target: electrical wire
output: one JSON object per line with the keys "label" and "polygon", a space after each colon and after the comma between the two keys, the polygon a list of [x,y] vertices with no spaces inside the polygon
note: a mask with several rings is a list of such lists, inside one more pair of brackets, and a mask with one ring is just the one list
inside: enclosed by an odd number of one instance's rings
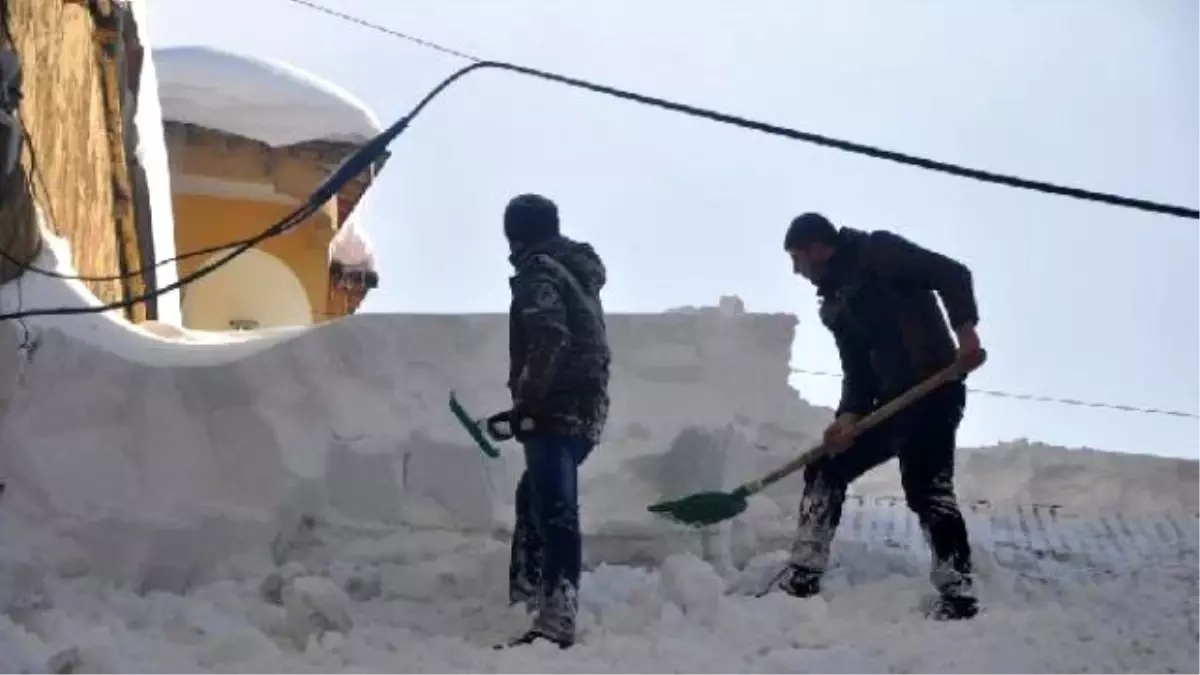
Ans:
{"label": "electrical wire", "polygon": [[399,120],[378,136],[365,144],[344,160],[316,189],[305,204],[258,234],[231,245],[218,248],[233,249],[229,254],[204,266],[168,285],[125,300],[96,306],[64,307],[24,310],[0,315],[0,321],[37,316],[52,316],[96,314],[127,307],[174,291],[210,274],[263,241],[283,234],[313,215],[348,183],[364,171],[386,152],[387,146],[408,127],[409,120],[419,112],[453,80],[448,80],[428,94],[409,115]]}
{"label": "electrical wire", "polygon": [[982,181],[1140,210],[1191,219],[1200,219],[1200,211],[1192,208],[1072,187],[981,170],[813,133],[801,131],[656,97],[638,94],[628,91],[538,69],[486,59],[424,39],[416,37],[358,17],[331,9],[308,0],[286,0],[292,3],[461,59],[469,61],[476,67],[502,69],[685,114],[848,152]]}
{"label": "electrical wire", "polygon": [[[1118,411],[1197,419],[1200,419],[1200,414],[1166,409],[1136,407],[1130,405],[1088,401],[1069,398],[1064,398],[1008,392],[999,390],[968,388],[971,392],[987,396],[1044,403],[1055,403],[1072,406],[1108,409]],[[791,373],[842,379],[842,374],[828,371],[804,369],[800,368],[791,368]]]}

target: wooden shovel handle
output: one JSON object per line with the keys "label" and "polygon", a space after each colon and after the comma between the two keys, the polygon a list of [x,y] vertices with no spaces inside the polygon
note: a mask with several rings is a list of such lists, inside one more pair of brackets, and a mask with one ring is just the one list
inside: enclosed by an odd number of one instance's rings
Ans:
{"label": "wooden shovel handle", "polygon": [[[964,359],[957,360],[949,366],[929,377],[877,409],[854,425],[849,436],[851,440],[884,421],[934,390],[950,381],[978,368],[987,360],[986,351],[981,349]],[[822,442],[782,466],[756,481],[741,486],[737,491],[745,496],[756,493],[768,486],[806,466],[827,453],[826,446]]]}

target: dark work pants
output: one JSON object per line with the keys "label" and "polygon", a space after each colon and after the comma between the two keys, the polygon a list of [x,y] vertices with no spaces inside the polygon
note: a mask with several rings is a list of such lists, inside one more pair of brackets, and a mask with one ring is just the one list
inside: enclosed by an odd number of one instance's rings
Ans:
{"label": "dark work pants", "polygon": [[534,601],[539,613],[535,626],[555,635],[573,637],[576,602],[582,563],[582,546],[579,521],[578,486],[578,468],[592,450],[592,443],[583,438],[559,435],[538,435],[524,442],[526,469],[519,481],[516,493],[516,517],[510,561],[510,598],[513,602]]}
{"label": "dark work pants", "polygon": [[870,470],[895,457],[899,460],[902,486],[908,507],[917,515],[934,558],[931,581],[945,595],[966,595],[971,593],[971,566],[969,542],[965,521],[958,506],[954,490],[954,458],[957,430],[963,416],[966,396],[965,383],[955,382],[935,390],[909,408],[864,434],[844,451],[811,464],[805,472],[805,490],[800,504],[798,530],[791,557],[793,566],[819,575],[827,569],[833,539],[841,517],[847,489],[850,483]]}

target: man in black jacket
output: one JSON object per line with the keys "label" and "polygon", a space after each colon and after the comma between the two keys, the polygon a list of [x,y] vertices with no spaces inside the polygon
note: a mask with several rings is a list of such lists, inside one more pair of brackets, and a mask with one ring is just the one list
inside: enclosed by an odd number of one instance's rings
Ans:
{"label": "man in black jacket", "polygon": [[[963,378],[942,386],[897,415],[848,443],[848,433],[860,418],[960,358],[971,358],[981,347],[975,328],[978,318],[971,273],[963,264],[882,230],[869,233],[838,227],[819,214],[807,213],[792,221],[783,246],[793,260],[793,269],[817,286],[822,321],[835,338],[843,370],[842,393],[834,421],[825,432],[825,443],[837,452],[807,467],[797,533],[783,590],[802,598],[819,593],[819,581],[826,567],[849,483],[894,456],[899,458],[902,484],[908,507],[916,513],[935,559],[931,578],[941,597],[929,615],[939,619],[971,618],[979,611],[973,588],[969,541],[965,521],[958,507],[953,484],[956,435],[964,410],[967,389]],[[938,304],[938,296],[945,307],[950,327]]]}
{"label": "man in black jacket", "polygon": [[532,630],[511,644],[526,644],[542,638],[565,648],[573,644],[582,553],[578,509],[578,467],[600,440],[609,412],[608,386],[611,356],[599,293],[606,281],[606,268],[591,246],[560,235],[557,206],[547,198],[532,194],[515,197],[504,211],[504,228],[516,274],[511,278],[510,353],[511,427],[525,449],[526,468],[516,492],[516,518],[510,568],[510,601],[526,603],[536,614]]}

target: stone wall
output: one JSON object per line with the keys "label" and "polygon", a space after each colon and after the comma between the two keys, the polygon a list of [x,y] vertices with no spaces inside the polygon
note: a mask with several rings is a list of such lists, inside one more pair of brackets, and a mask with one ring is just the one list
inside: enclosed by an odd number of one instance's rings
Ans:
{"label": "stone wall", "polygon": [[[126,69],[139,67],[136,61],[125,62],[125,50],[137,37],[124,30],[132,23],[121,4],[105,1],[95,3],[54,0],[6,0],[15,46],[24,66],[24,96],[20,114],[28,133],[24,163],[34,195],[54,231],[70,240],[76,269],[84,276],[107,277],[142,268],[149,259],[152,246],[138,231],[136,200],[147,198],[136,190],[130,163],[137,163],[126,151],[124,110],[131,99],[122,88],[138,79]],[[145,291],[146,283],[139,275],[127,280],[88,280],[87,285],[102,301],[111,302]],[[141,304],[131,313],[134,319],[146,318],[147,308]]]}

